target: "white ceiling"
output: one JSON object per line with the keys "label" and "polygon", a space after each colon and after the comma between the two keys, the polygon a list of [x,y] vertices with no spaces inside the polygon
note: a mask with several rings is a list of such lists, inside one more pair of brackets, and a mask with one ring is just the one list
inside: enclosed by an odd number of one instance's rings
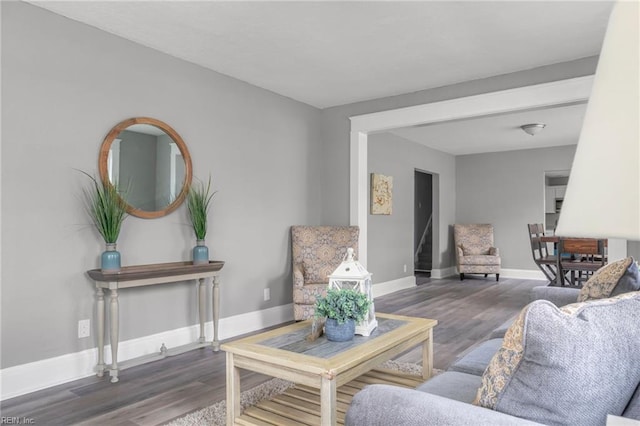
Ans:
{"label": "white ceiling", "polygon": [[[455,155],[528,149],[577,144],[580,131],[586,109],[586,104],[575,105],[536,110],[433,124],[417,127],[399,129],[389,132],[409,140],[420,143],[435,149]],[[519,126],[533,123],[542,123],[547,125],[539,134],[533,136],[525,133]]]}
{"label": "white ceiling", "polygon": [[[612,2],[578,1],[478,1],[474,2],[436,1],[352,1],[208,1],[28,1],[33,4],[163,52],[316,107],[322,108],[395,95],[567,61],[599,54]],[[572,144],[577,142],[584,112],[584,105],[544,111],[533,111],[397,130],[394,134],[455,155]],[[533,138],[520,130],[519,125],[543,121],[548,127]]]}

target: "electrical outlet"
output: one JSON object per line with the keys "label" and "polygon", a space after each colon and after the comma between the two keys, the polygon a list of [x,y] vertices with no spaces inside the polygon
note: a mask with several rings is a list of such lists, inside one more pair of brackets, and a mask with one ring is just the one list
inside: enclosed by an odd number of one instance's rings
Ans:
{"label": "electrical outlet", "polygon": [[405,274],[407,271],[407,266],[408,265],[404,264],[404,269],[403,267]]}
{"label": "electrical outlet", "polygon": [[80,320],[78,323],[78,338],[85,338],[90,336],[90,319],[86,319],[84,320]]}
{"label": "electrical outlet", "polygon": [[265,288],[264,291],[264,301],[266,301],[270,300],[270,288]]}

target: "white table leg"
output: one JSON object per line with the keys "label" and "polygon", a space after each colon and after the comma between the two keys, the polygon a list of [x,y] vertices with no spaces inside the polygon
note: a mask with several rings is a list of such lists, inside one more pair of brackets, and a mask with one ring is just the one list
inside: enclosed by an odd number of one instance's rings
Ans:
{"label": "white table leg", "polygon": [[200,278],[198,281],[198,300],[199,310],[200,332],[199,343],[205,343],[205,331],[206,309],[206,293],[205,278]]}
{"label": "white table leg", "polygon": [[240,414],[241,407],[240,406],[240,376],[239,369],[235,367],[232,353],[227,352],[226,357],[226,390],[227,412],[227,418],[226,425],[235,425],[235,420]]}
{"label": "white table leg", "polygon": [[119,333],[119,308],[118,293],[116,288],[112,288],[110,292],[111,293],[110,310],[110,338],[112,357],[112,364],[110,372],[111,382],[115,383],[119,381],[118,374],[117,356]]}
{"label": "white table leg", "polygon": [[220,304],[219,295],[219,278],[217,275],[212,278],[213,284],[212,296],[213,322],[213,330],[214,334],[213,337],[212,346],[214,351],[220,351],[220,343],[218,339],[218,333],[219,311],[219,302]]}
{"label": "white table leg", "polygon": [[423,343],[422,358],[422,374],[424,380],[428,379],[432,376],[433,362],[433,329],[429,329],[427,339]]}
{"label": "white table leg", "polygon": [[336,381],[334,378],[322,377],[321,387],[320,391],[321,395],[320,407],[321,411],[321,426],[332,426],[336,425],[336,407],[337,409],[336,400],[337,400],[336,393]]}
{"label": "white table leg", "polygon": [[104,353],[105,309],[104,292],[101,287],[97,287],[97,336],[98,352],[97,377],[103,377],[105,369],[104,357]]}

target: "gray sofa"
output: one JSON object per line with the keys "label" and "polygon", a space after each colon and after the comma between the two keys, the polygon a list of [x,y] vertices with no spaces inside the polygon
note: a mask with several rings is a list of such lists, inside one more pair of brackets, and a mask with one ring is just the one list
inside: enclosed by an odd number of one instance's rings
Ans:
{"label": "gray sofa", "polygon": [[[598,393],[598,386],[582,386],[574,391],[576,398],[568,398],[564,407],[555,407],[560,411],[570,412],[579,416],[564,418],[545,413],[544,403],[538,404],[535,398],[529,401],[519,397],[514,401],[502,403],[512,405],[504,410],[489,409],[472,404],[483,382],[483,374],[497,351],[501,349],[505,332],[514,320],[512,319],[493,331],[489,339],[476,346],[451,366],[448,371],[435,376],[414,390],[386,385],[369,385],[356,394],[346,415],[346,425],[355,426],[390,425],[511,425],[544,424],[604,424],[602,412],[596,417],[572,412],[576,410],[589,411],[606,399]],[[618,394],[603,384],[602,393],[614,394],[612,404],[617,403],[617,412],[608,408],[605,413],[640,420],[640,375],[633,372],[610,380],[619,381],[627,380],[628,384],[621,386],[616,382],[613,388],[626,388]],[[547,300],[555,305],[545,302],[535,302],[543,312],[577,302],[579,290],[571,288],[538,287],[533,289],[532,300]],[[624,370],[640,370],[640,353],[623,354],[618,348],[622,360],[620,364]],[[547,381],[539,383],[538,389],[547,387],[541,394],[553,399],[555,392],[566,392],[570,387],[561,380],[553,386]],[[627,328],[638,329],[640,314],[632,309],[621,314],[620,323]],[[616,365],[616,354],[609,354],[614,358],[603,357],[603,362]],[[640,305],[640,297],[634,297],[635,309]],[[634,340],[640,337],[639,333],[635,333],[626,339]],[[571,335],[559,337],[564,341],[571,340]],[[639,347],[629,345],[630,353]],[[543,333],[554,333],[553,327]],[[517,368],[527,368],[524,362]],[[600,351],[607,351],[606,343]],[[626,341],[621,337],[623,349]],[[524,393],[534,393],[525,388]],[[527,419],[537,419],[540,424]]]}

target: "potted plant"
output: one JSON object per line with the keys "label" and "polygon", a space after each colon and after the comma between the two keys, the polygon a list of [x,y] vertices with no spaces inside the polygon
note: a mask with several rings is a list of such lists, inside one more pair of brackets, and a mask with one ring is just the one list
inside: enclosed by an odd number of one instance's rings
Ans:
{"label": "potted plant", "polygon": [[329,289],[325,297],[321,296],[317,298],[315,308],[315,317],[326,317],[325,332],[328,340],[335,341],[348,341],[353,339],[355,332],[355,328],[356,324],[364,320],[368,314],[370,306],[370,302],[366,295],[355,290],[349,289]]}
{"label": "potted plant", "polygon": [[207,183],[202,182],[198,182],[198,184],[190,186],[187,197],[187,206],[189,218],[193,228],[197,241],[196,245],[193,249],[193,264],[205,264],[209,263],[209,258],[208,249],[205,243],[205,239],[207,231],[207,221],[208,213],[211,201],[216,192],[211,192],[211,180],[210,177]]}
{"label": "potted plant", "polygon": [[85,205],[87,212],[91,218],[94,225],[104,240],[106,245],[106,251],[101,254],[101,269],[105,272],[116,272],[120,270],[121,266],[120,254],[116,249],[116,245],[123,221],[127,216],[127,204],[122,193],[117,188],[117,183],[113,184],[106,182],[100,181],[82,170],[81,172],[91,179],[92,183],[89,187],[84,187],[85,201]]}

